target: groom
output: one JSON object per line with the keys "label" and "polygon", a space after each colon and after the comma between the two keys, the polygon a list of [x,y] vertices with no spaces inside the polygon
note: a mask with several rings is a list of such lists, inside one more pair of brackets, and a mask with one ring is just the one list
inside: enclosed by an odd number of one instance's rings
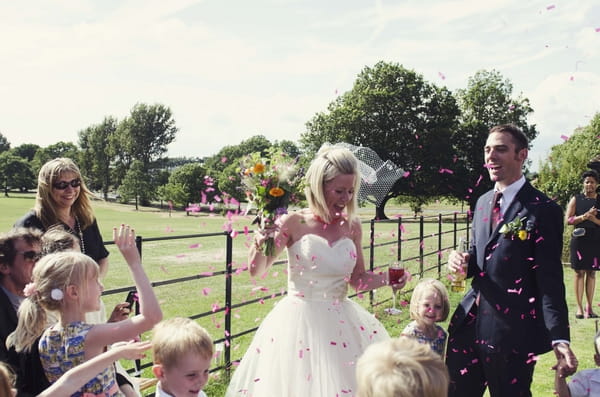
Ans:
{"label": "groom", "polygon": [[456,310],[449,324],[449,338],[446,361],[451,379],[449,393],[451,397],[482,396],[487,386],[491,397],[518,396],[531,396],[530,387],[537,355],[554,350],[559,370],[565,376],[576,371],[577,361],[569,345],[569,326],[561,259],[563,228],[562,209],[527,181],[521,172],[528,153],[528,141],[523,132],[513,125],[499,125],[490,129],[484,150],[485,166],[488,170],[490,178],[495,184],[494,189],[481,196],[476,204],[472,227],[473,240],[468,253],[450,252],[447,268],[452,272],[458,271],[463,264],[468,264],[467,276],[472,278],[472,286]]}

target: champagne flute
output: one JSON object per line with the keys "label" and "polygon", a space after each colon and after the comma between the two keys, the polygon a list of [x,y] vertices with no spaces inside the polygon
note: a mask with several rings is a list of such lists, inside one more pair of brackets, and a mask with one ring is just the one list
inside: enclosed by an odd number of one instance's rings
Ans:
{"label": "champagne flute", "polygon": [[397,290],[393,288],[393,285],[399,284],[400,280],[405,274],[405,270],[402,264],[397,262],[389,265],[388,270],[388,275],[389,283],[392,287],[392,298],[393,304],[392,308],[388,308],[383,311],[391,315],[396,315],[402,312],[401,310],[397,308],[396,303],[396,298]]}
{"label": "champagne flute", "polygon": [[[466,263],[462,265],[462,269],[457,272],[453,273],[453,279],[451,283],[451,291],[456,292],[464,292],[466,288],[466,277],[467,265]],[[468,251],[467,239],[463,236],[461,236],[458,243],[457,252],[464,253]]]}

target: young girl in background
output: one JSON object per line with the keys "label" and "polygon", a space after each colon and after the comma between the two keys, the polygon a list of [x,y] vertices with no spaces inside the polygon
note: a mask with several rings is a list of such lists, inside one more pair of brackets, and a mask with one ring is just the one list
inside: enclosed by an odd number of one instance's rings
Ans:
{"label": "young girl in background", "polygon": [[[7,344],[14,345],[17,351],[26,350],[41,333],[39,345],[40,356],[48,381],[53,382],[70,369],[102,353],[107,345],[121,341],[127,341],[148,330],[161,320],[162,314],[157,300],[141,264],[140,256],[135,243],[135,233],[127,226],[121,225],[120,230],[114,229],[113,234],[115,243],[129,266],[138,291],[140,303],[140,314],[116,323],[89,324],[84,321],[86,312],[98,310],[103,286],[98,280],[99,268],[95,261],[82,253],[66,252],[51,254],[44,257],[36,264],[33,273],[33,283],[26,287],[27,299],[21,304],[17,329],[9,337]],[[90,381],[74,395],[82,395],[86,393],[99,394],[103,396],[121,396],[115,380],[114,367],[110,365]],[[60,322],[43,331],[46,320],[45,309],[60,312]]]}
{"label": "young girl in background", "polygon": [[407,336],[417,339],[420,343],[429,344],[432,350],[437,353],[443,358],[447,339],[447,333],[437,322],[445,321],[449,313],[449,299],[447,289],[440,281],[433,279],[423,279],[415,286],[410,303],[410,317],[413,321],[408,324],[401,334]]}

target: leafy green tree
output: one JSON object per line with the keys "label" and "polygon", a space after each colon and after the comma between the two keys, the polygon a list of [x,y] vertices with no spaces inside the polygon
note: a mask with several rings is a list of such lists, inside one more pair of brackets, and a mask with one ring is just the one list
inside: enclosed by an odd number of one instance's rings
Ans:
{"label": "leafy green tree", "polygon": [[129,116],[121,122],[118,129],[119,135],[119,141],[131,159],[140,161],[146,171],[150,169],[151,163],[160,159],[167,151],[167,147],[175,138],[178,129],[176,126],[170,109],[160,104],[150,105],[139,103],[132,108]]}
{"label": "leafy green tree", "polygon": [[23,144],[13,148],[12,150],[13,154],[25,159],[30,162],[34,159],[36,153],[40,148],[40,146],[36,144],[32,144],[28,143],[27,144]]}
{"label": "leafy green tree", "polygon": [[79,151],[75,144],[69,142],[59,141],[59,142],[37,150],[31,163],[32,164],[32,168],[37,175],[41,166],[50,160],[61,157],[65,157],[70,158],[75,161],[78,161],[79,155]]}
{"label": "leafy green tree", "polygon": [[0,154],[0,182],[3,186],[5,196],[8,196],[8,192],[12,189],[16,188],[22,191],[34,188],[36,185],[36,178],[28,162],[24,159],[15,155],[10,151],[6,151],[1,153]]}
{"label": "leafy green tree", "polygon": [[94,190],[100,190],[103,194],[105,201],[108,197],[108,193],[111,186],[111,166],[115,157],[113,147],[113,145],[118,124],[116,119],[112,117],[105,117],[101,124],[89,126],[85,130],[79,131],[79,145],[82,150],[79,162],[82,172],[86,177],[86,181],[89,187]]}
{"label": "leafy green tree", "polygon": [[456,156],[457,184],[462,182],[462,186],[457,186],[455,197],[462,199],[466,198],[472,210],[479,196],[491,188],[492,184],[484,168],[483,152],[489,129],[495,125],[511,123],[519,127],[531,141],[539,134],[534,125],[528,124],[527,118],[533,111],[527,98],[519,96],[513,99],[513,86],[510,80],[504,78],[499,72],[481,70],[470,78],[466,89],[457,90],[456,98],[461,111],[460,122],[460,127],[456,129],[453,138]]}
{"label": "leafy green tree", "polygon": [[9,150],[10,148],[10,144],[7,138],[1,133],[0,134],[0,153],[2,153]]}
{"label": "leafy green tree", "polygon": [[262,135],[256,135],[241,142],[237,145],[229,145],[225,146],[215,155],[207,158],[205,162],[205,167],[209,170],[212,175],[217,175],[231,164],[238,163],[240,158],[250,153],[257,152],[265,153],[268,148],[272,146],[272,143]]}
{"label": "leafy green tree", "polygon": [[424,80],[422,76],[395,63],[378,62],[374,67],[366,67],[358,76],[351,91],[344,93],[328,106],[328,111],[316,115],[307,124],[307,131],[301,135],[301,143],[306,152],[313,153],[325,142],[335,143],[344,142],[373,149],[383,161],[389,160],[406,171],[408,177],[399,179],[377,210],[377,217],[384,218],[383,208],[387,199],[401,195],[409,195],[421,202],[430,198],[451,193],[454,189],[455,178],[450,170],[454,167],[452,135],[458,126],[459,109],[452,94],[445,88],[440,88]]}
{"label": "leafy green tree", "polygon": [[239,161],[236,161],[227,165],[227,167],[218,175],[217,180],[219,191],[227,194],[236,200],[240,203],[246,201],[246,194],[241,184],[240,167]]}
{"label": "leafy green tree", "polygon": [[584,127],[576,129],[569,139],[561,144],[553,146],[548,160],[541,165],[536,185],[549,196],[555,199],[564,208],[571,197],[581,191],[581,175],[589,166],[590,161],[596,159],[600,153],[600,141],[598,137],[600,133],[600,113],[596,113],[588,125]]}
{"label": "leafy green tree", "polygon": [[186,207],[188,202],[187,199],[187,194],[184,185],[177,183],[168,183],[157,188],[157,196],[162,200],[167,201],[171,201],[174,206]]}
{"label": "leafy green tree", "polygon": [[[162,166],[160,160],[167,151],[167,147],[175,138],[178,129],[175,124],[170,108],[160,104],[150,105],[139,103],[132,108],[129,116],[122,120],[117,129],[115,144],[116,168],[114,173],[116,184],[120,184],[131,164],[136,160],[140,162],[145,173],[151,174],[153,170]],[[148,187],[148,196],[154,195],[157,184],[151,183]],[[142,197],[142,204],[147,204],[146,199]]]}
{"label": "leafy green tree", "polygon": [[190,203],[199,203],[203,198],[208,201],[212,200],[216,192],[212,191],[212,186],[207,186],[207,173],[205,168],[199,163],[188,163],[174,170],[169,177],[169,184],[182,186],[185,194],[184,206]]}
{"label": "leafy green tree", "polygon": [[144,167],[141,161],[135,160],[131,165],[125,176],[122,184],[118,189],[120,196],[121,194],[122,201],[127,202],[134,198],[135,202],[135,207],[137,211],[139,209],[138,204],[150,200],[149,194],[151,183],[150,177],[147,172],[145,172]]}

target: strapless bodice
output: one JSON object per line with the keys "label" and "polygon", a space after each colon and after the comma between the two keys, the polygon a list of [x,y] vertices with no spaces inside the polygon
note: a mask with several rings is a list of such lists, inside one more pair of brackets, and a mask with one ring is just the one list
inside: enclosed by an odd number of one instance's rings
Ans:
{"label": "strapless bodice", "polygon": [[289,271],[288,276],[288,295],[311,300],[336,300],[345,298],[347,294],[347,285],[355,265],[357,256],[355,244],[350,238],[344,237],[330,244],[325,238],[314,234],[306,234],[288,248]]}

